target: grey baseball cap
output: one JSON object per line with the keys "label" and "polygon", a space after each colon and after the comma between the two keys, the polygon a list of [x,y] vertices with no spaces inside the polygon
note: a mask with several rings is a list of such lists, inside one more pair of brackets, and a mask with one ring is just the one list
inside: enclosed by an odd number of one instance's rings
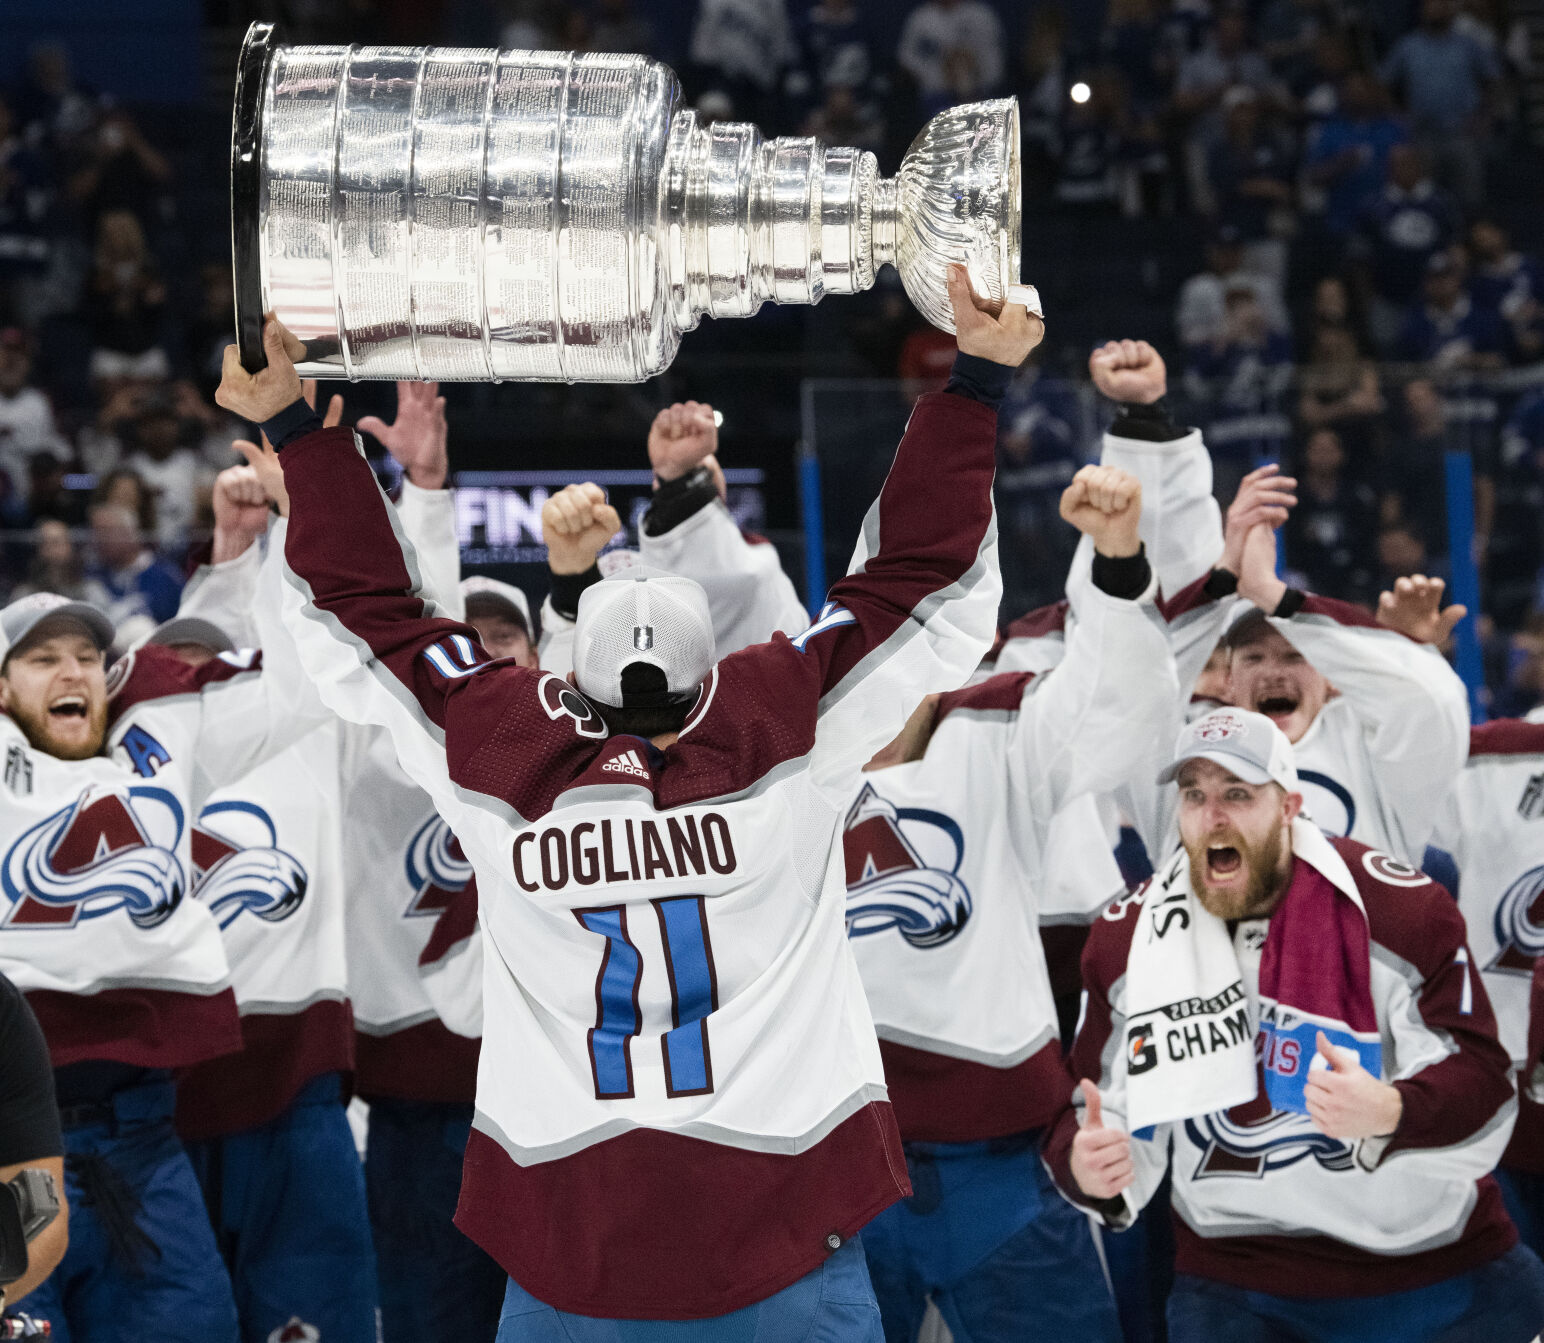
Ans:
{"label": "grey baseball cap", "polygon": [[[586,588],[580,598],[575,625],[573,665],[576,685],[586,697],[610,707],[650,707],[680,702],[695,694],[715,663],[715,639],[706,593],[696,581],[637,564]],[[623,675],[633,668],[657,668],[657,674]],[[633,684],[650,684],[650,690],[634,690]]]}
{"label": "grey baseball cap", "polygon": [[107,615],[94,605],[51,593],[36,593],[14,601],[0,610],[0,643],[4,644],[0,656],[0,664],[29,638],[49,633],[54,626],[73,622],[84,628],[100,649],[104,651],[112,646],[116,630]]}
{"label": "grey baseball cap", "polygon": [[179,616],[165,622],[154,630],[144,642],[166,646],[184,644],[198,645],[217,653],[235,652],[236,648],[234,641],[214,622],[198,616]]}
{"label": "grey baseball cap", "polygon": [[1160,785],[1174,781],[1187,761],[1203,758],[1224,768],[1246,783],[1257,785],[1275,782],[1288,792],[1299,792],[1294,752],[1285,734],[1265,715],[1227,706],[1210,712],[1184,727],[1178,736],[1173,762],[1158,775]]}

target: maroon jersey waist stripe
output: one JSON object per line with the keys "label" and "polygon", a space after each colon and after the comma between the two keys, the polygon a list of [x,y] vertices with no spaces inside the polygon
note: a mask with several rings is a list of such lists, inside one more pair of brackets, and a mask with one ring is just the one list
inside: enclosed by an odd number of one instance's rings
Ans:
{"label": "maroon jersey waist stripe", "polygon": [[125,988],[84,995],[48,990],[31,991],[26,996],[43,1030],[54,1069],[83,1061],[113,1061],[146,1068],[183,1068],[241,1049],[240,1023],[233,991],[227,989],[208,995],[159,990]]}
{"label": "maroon jersey waist stripe", "polygon": [[1379,1255],[1326,1236],[1287,1237],[1277,1236],[1200,1237],[1175,1215],[1176,1271],[1278,1296],[1320,1299],[1375,1296],[1414,1290],[1465,1274],[1509,1251],[1518,1239],[1494,1178],[1488,1176],[1479,1182],[1479,1201],[1457,1242],[1407,1255]]}
{"label": "maroon jersey waist stripe", "polygon": [[1544,1174],[1544,1108],[1524,1094],[1520,1094],[1517,1120],[1512,1136],[1500,1162],[1503,1167],[1531,1174]]}
{"label": "maroon jersey waist stripe", "polygon": [[470,1104],[475,1100],[477,1070],[481,1041],[455,1034],[436,1019],[387,1035],[372,1035],[355,1031],[355,1091],[366,1100],[378,1097],[412,1101]]}
{"label": "maroon jersey waist stripe", "polygon": [[657,1130],[634,1130],[561,1159],[522,1168],[494,1140],[474,1127],[468,1144],[456,1224],[537,1299],[566,1312],[609,1318],[676,1320],[710,1318],[762,1301],[817,1268],[832,1253],[831,1235],[846,1241],[886,1206],[911,1193],[898,1133],[888,1103],[874,1102],[843,1121],[822,1141],[799,1155],[764,1154]]}
{"label": "maroon jersey waist stripe", "polygon": [[1059,1044],[1051,1043],[1015,1067],[996,1068],[882,1040],[880,1045],[889,1097],[904,1141],[967,1142],[1006,1136],[1049,1125],[1067,1103],[1075,1085],[1062,1060]]}
{"label": "maroon jersey waist stripe", "polygon": [[309,1081],[327,1072],[349,1072],[354,1064],[352,1011],[347,1002],[325,1000],[290,1014],[254,1014],[241,1017],[242,1051],[200,1064],[179,1076],[176,1119],[180,1136],[197,1141],[257,1127],[276,1119]]}

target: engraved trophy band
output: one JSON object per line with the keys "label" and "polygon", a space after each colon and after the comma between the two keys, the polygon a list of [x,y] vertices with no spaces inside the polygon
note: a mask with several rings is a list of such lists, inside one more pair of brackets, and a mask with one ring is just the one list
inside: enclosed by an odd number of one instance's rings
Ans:
{"label": "engraved trophy band", "polygon": [[765,302],[804,303],[868,289],[882,264],[896,265],[908,295],[930,322],[953,331],[944,277],[949,262],[965,262],[977,292],[998,305],[1020,277],[1019,111],[1013,98],[975,103],[940,112],[916,137],[896,178],[880,178],[874,154],[793,137],[766,140],[747,123],[699,124],[668,67],[640,56],[427,47],[283,46],[268,24],[254,23],[247,34],[238,69],[232,143],[232,225],[238,342],[248,370],[263,368],[262,315],[271,310],[308,348],[298,371],[311,378],[631,382],[662,372],[701,317],[748,317]]}

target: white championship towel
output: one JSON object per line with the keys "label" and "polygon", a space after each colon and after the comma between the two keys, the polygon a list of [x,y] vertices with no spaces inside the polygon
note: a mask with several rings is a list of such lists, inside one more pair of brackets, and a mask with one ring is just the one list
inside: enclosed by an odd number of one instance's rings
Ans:
{"label": "white championship towel", "polygon": [[1205,909],[1190,890],[1188,856],[1182,848],[1148,887],[1132,942],[1126,973],[1126,1019],[1127,1125],[1137,1136],[1157,1125],[1227,1109],[1254,1100],[1258,1093],[1254,1029],[1234,947],[1225,922]]}

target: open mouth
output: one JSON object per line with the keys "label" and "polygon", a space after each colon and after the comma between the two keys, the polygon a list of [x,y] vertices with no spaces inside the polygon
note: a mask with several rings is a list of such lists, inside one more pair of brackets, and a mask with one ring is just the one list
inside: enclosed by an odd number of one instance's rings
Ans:
{"label": "open mouth", "polygon": [[1243,862],[1241,853],[1236,847],[1225,845],[1209,845],[1206,854],[1208,876],[1215,880],[1225,881],[1238,874],[1242,869]]}
{"label": "open mouth", "polygon": [[51,719],[55,721],[65,721],[73,719],[86,720],[88,710],[85,696],[70,695],[62,697],[49,706],[48,712]]}
{"label": "open mouth", "polygon": [[1276,721],[1288,718],[1298,709],[1300,701],[1288,695],[1275,694],[1262,697],[1256,702],[1256,711]]}

